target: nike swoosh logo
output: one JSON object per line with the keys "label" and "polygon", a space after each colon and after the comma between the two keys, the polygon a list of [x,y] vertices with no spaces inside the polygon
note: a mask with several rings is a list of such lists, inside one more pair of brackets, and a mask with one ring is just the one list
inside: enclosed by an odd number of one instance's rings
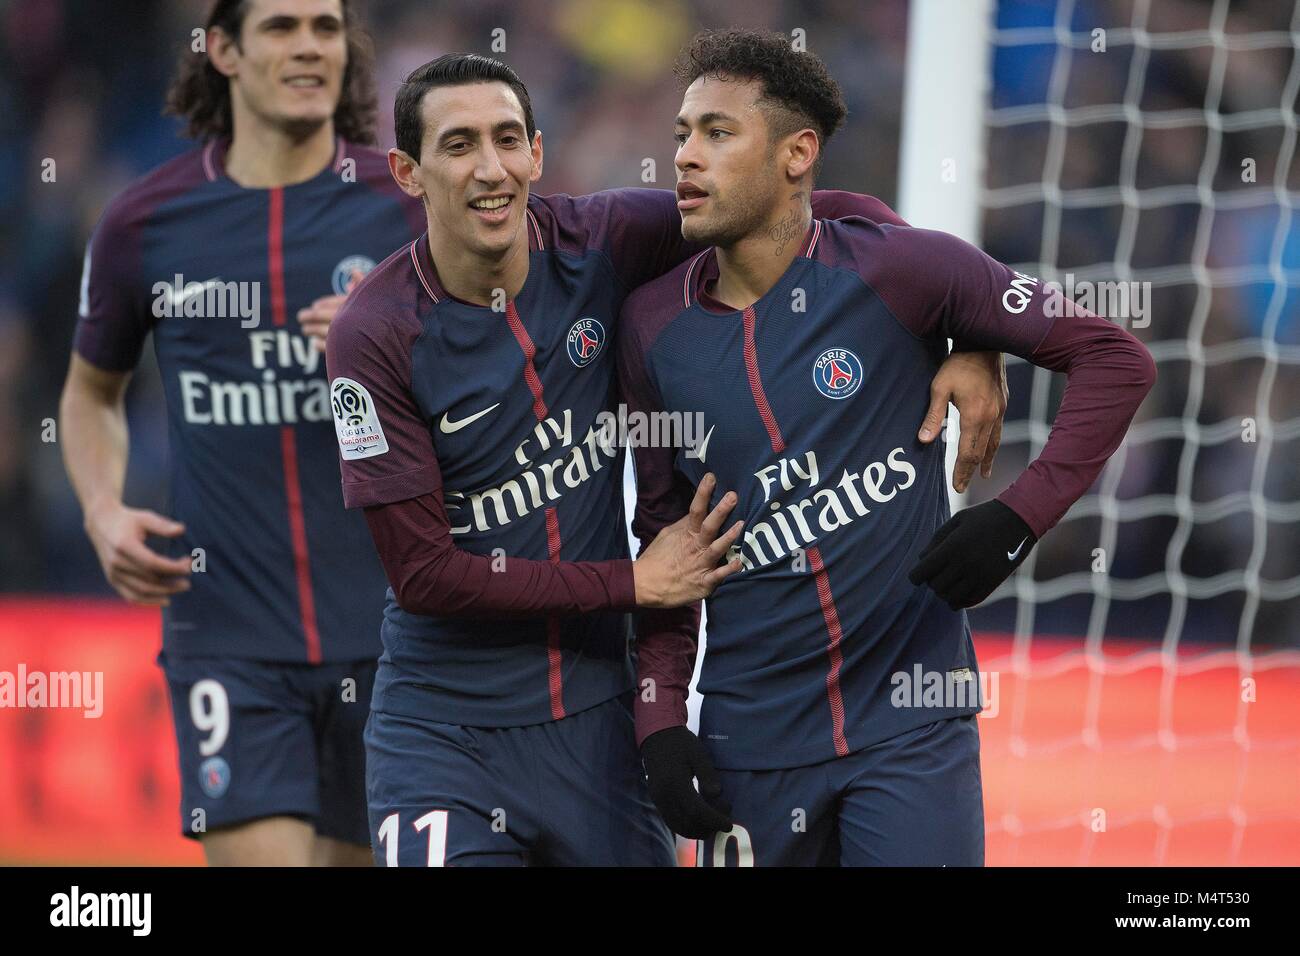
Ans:
{"label": "nike swoosh logo", "polygon": [[710,427],[704,439],[693,449],[689,451],[688,456],[704,462],[706,457],[708,445],[716,425]]}
{"label": "nike swoosh logo", "polygon": [[440,431],[445,434],[453,434],[496,409],[500,404],[499,402],[475,414],[454,422],[450,418],[448,414],[444,414],[439,424]]}
{"label": "nike swoosh logo", "polygon": [[1007,552],[1007,557],[1009,561],[1014,561],[1020,553],[1023,546],[1027,540],[1026,536],[1017,547],[1014,552]]}

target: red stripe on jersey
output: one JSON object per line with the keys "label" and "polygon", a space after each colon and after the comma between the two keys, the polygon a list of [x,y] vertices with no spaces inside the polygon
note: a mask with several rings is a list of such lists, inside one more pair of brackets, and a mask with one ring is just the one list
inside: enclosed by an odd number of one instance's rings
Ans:
{"label": "red stripe on jersey", "polygon": [[[320,637],[316,618],[296,446],[296,437],[293,426],[281,427],[282,458],[289,527],[296,575],[300,614],[306,644],[307,660],[318,664],[322,658]],[[268,265],[273,324],[282,327],[287,324],[283,247],[284,203],[283,189],[276,188],[269,191],[268,241]]]}
{"label": "red stripe on jersey", "polygon": [[534,398],[533,409],[536,417],[540,422],[547,417],[547,408],[543,398],[542,385],[536,371],[534,363],[536,348],[518,314],[514,301],[510,300],[507,304],[507,321],[525,357],[524,378]]}
{"label": "red stripe on jersey", "polygon": [[[534,398],[533,411],[539,422],[548,416],[542,386],[534,364],[536,349],[518,314],[515,303],[512,299],[507,304],[507,321],[525,357],[524,378]],[[548,678],[552,717],[558,720],[566,716],[563,700],[563,689],[560,642],[561,621],[559,615],[549,615],[547,621],[548,647]],[[554,564],[559,562],[561,542],[558,519],[558,513],[553,506],[545,510],[549,561]]]}
{"label": "red stripe on jersey", "polygon": [[[560,617],[551,614],[548,618],[548,675],[552,718],[558,720],[566,716],[563,700],[562,660],[560,646]],[[549,559],[552,564],[559,564],[561,541],[557,511],[553,506],[545,510]]]}
{"label": "red stripe on jersey", "polygon": [[785,444],[765,395],[758,367],[754,335],[755,313],[752,306],[746,308],[743,313],[744,329],[744,359],[750,385],[754,400],[770,439],[773,451],[779,454],[784,450]]}
{"label": "red stripe on jersey", "polygon": [[274,326],[284,326],[287,320],[284,281],[283,242],[284,195],[282,187],[269,190],[268,254],[269,260],[270,294]]}
{"label": "red stripe on jersey", "polygon": [[844,709],[839,680],[842,663],[841,643],[842,633],[837,610],[827,574],[818,548],[812,545],[807,552],[813,572],[823,615],[829,636],[827,651],[830,661],[826,682],[832,720],[832,736],[837,756],[846,756],[849,752],[844,733]]}
{"label": "red stripe on jersey", "polygon": [[295,432],[292,426],[282,426],[281,431],[282,452],[288,513],[298,590],[300,614],[306,642],[307,658],[310,663],[320,663],[322,658],[320,637],[317,625],[310,569],[308,549],[298,469]]}

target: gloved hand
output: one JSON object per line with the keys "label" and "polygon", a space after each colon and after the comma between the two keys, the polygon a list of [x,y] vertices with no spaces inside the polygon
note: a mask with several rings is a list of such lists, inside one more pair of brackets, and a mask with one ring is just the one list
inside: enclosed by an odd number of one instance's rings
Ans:
{"label": "gloved hand", "polygon": [[994,499],[958,512],[937,530],[908,575],[914,585],[928,584],[953,610],[973,606],[985,600],[1025,559],[1038,540],[1016,511]]}
{"label": "gloved hand", "polygon": [[[706,839],[715,833],[731,830],[732,824],[729,813],[721,809],[721,781],[705,747],[698,737],[685,726],[676,726],[657,731],[646,738],[640,749],[651,795],[664,820],[672,831],[690,839]],[[693,783],[693,777],[698,777],[700,786],[698,792]]]}

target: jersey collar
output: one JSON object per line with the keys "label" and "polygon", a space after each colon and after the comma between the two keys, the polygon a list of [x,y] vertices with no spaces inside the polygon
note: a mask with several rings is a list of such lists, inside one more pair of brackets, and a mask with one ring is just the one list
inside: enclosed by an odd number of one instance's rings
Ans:
{"label": "jersey collar", "polygon": [[[202,166],[208,182],[214,182],[225,176],[225,161],[230,145],[230,138],[221,138],[208,141],[202,149]],[[336,147],[334,157],[329,168],[335,175],[342,172],[344,162],[347,158],[348,144],[341,136],[336,136]]]}
{"label": "jersey collar", "polygon": [[[426,292],[435,304],[451,300],[460,301],[446,291],[439,279],[436,267],[432,259],[427,231],[408,246],[408,252],[418,279]],[[544,240],[540,226],[531,208],[533,198],[530,193],[529,204],[525,211],[526,217],[525,227],[527,232],[530,253],[545,250]],[[481,307],[471,303],[463,303],[472,307]]]}

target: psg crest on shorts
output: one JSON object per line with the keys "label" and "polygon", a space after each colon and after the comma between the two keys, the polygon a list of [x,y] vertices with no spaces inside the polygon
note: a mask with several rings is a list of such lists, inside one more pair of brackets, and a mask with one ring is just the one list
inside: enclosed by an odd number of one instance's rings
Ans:
{"label": "psg crest on shorts", "polygon": [[824,351],[816,360],[813,371],[814,382],[819,392],[830,399],[844,399],[855,393],[860,386],[863,378],[863,367],[857,356],[847,349],[832,348]]}
{"label": "psg crest on shorts", "polygon": [[219,798],[227,792],[230,782],[231,773],[229,765],[222,756],[212,756],[203,761],[199,769],[200,784],[203,791],[209,798]]}
{"label": "psg crest on shorts", "polygon": [[594,318],[581,318],[570,328],[567,338],[567,349],[570,358],[578,368],[587,366],[598,356],[605,342],[606,333],[602,324]]}
{"label": "psg crest on shorts", "polygon": [[346,258],[339,262],[334,269],[332,277],[332,287],[335,295],[347,295],[351,290],[376,264],[371,258],[361,255],[355,255]]}

